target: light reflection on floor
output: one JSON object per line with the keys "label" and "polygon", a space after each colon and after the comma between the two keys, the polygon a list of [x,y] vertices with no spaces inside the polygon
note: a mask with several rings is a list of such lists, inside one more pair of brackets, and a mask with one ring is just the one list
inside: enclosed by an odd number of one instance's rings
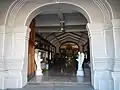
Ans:
{"label": "light reflection on floor", "polygon": [[31,84],[64,84],[62,85],[69,84],[90,84],[91,80],[90,82],[90,75],[86,75],[88,76],[85,75],[84,77],[79,77],[77,76],[73,73],[68,73],[70,74],[66,73],[68,74],[61,72],[63,73],[59,72],[51,71],[47,71],[42,75],[33,77],[28,83]]}
{"label": "light reflection on floor", "polygon": [[89,73],[83,77],[78,77],[73,73],[66,73],[60,72],[48,71],[43,74],[45,75],[40,76],[36,76],[34,77],[29,81],[27,86],[22,89],[23,90],[33,90],[31,89],[38,90],[94,90],[91,85],[90,77]]}
{"label": "light reflection on floor", "polygon": [[44,75],[40,76],[36,76],[32,78],[24,88],[20,89],[7,89],[10,90],[94,90],[91,85],[90,82],[90,76],[88,75],[83,76],[85,77],[78,77],[73,73],[62,73],[64,72],[60,73],[61,72],[48,71],[50,72],[45,72]]}

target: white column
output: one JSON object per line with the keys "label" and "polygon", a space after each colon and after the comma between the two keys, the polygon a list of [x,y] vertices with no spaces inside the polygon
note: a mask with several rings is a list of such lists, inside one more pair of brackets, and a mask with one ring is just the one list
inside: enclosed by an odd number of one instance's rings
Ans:
{"label": "white column", "polygon": [[5,72],[4,67],[4,57],[3,59],[4,53],[4,38],[5,32],[4,34],[5,29],[4,25],[1,25],[0,28],[0,89],[4,89],[4,70]]}
{"label": "white column", "polygon": [[120,90],[120,19],[114,19],[113,21],[112,19],[113,28],[114,42],[114,47],[115,51],[114,56],[115,56],[114,61],[114,69],[112,75],[113,75],[114,83],[114,90]]}
{"label": "white column", "polygon": [[91,77],[92,85],[95,89],[102,90],[109,90],[112,80],[111,80],[112,78],[111,73],[108,69],[108,63],[109,59],[106,52],[106,44],[105,39],[104,24],[102,23],[89,23],[87,26],[89,30],[90,47],[90,57],[91,61],[90,59],[91,63],[90,61],[91,65]]}
{"label": "white column", "polygon": [[5,36],[5,47],[4,52],[5,50],[4,54],[5,60],[5,68],[7,71],[6,70],[5,83],[5,88],[21,88],[26,85],[27,81],[27,76],[28,60],[28,45],[29,35],[30,29],[25,26],[21,26],[19,27],[11,28],[7,28]]}
{"label": "white column", "polygon": [[109,23],[105,24],[104,25],[105,39],[106,45],[106,49],[107,61],[108,65],[107,63],[107,69],[109,73],[109,78],[107,79],[110,79],[106,82],[101,81],[103,82],[101,82],[102,84],[107,83],[108,83],[106,88],[102,87],[101,86],[101,90],[113,90],[114,88],[114,82],[112,77],[112,73],[114,65],[114,42],[113,35],[112,24],[110,20]]}

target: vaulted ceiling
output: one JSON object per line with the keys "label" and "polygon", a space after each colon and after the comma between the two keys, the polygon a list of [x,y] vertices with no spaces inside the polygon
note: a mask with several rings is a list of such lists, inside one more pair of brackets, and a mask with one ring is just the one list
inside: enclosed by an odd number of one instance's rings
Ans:
{"label": "vaulted ceiling", "polygon": [[54,9],[56,8],[52,8],[50,9],[45,11],[39,15],[35,18],[36,26],[36,33],[40,35],[46,39],[47,40],[54,45],[58,44],[62,44],[63,42],[70,41],[82,44],[82,45],[86,44],[86,43],[88,40],[88,36],[86,28],[87,21],[86,19],[82,14],[77,12],[73,10],[67,9],[63,8],[65,9],[60,8],[58,9],[59,8]]}

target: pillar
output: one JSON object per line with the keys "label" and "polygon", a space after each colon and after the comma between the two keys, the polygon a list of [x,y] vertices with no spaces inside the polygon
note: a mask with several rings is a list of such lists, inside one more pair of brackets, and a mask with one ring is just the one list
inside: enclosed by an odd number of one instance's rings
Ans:
{"label": "pillar", "polygon": [[109,82],[105,81],[107,82],[101,81],[101,83],[104,83],[102,84],[107,83],[108,83],[107,87],[106,88],[102,87],[101,86],[100,90],[113,90],[114,88],[114,84],[112,76],[112,73],[114,65],[114,42],[113,35],[112,24],[110,20],[109,23],[105,23],[104,26],[105,39],[106,49],[107,61],[108,65],[107,63],[107,69],[109,73]]}
{"label": "pillar", "polygon": [[4,70],[5,72],[4,67],[4,56],[3,58],[4,54],[3,56],[4,52],[4,38],[5,32],[4,34],[5,29],[4,25],[0,25],[0,89],[4,89]]}
{"label": "pillar", "polygon": [[111,71],[108,70],[108,66],[109,58],[106,53],[106,42],[105,38],[104,25],[103,23],[89,23],[88,22],[87,27],[89,31],[89,35],[90,49],[90,58],[91,74],[91,79],[92,87],[93,85],[94,89],[103,90],[109,90],[112,80]]}
{"label": "pillar", "polygon": [[17,26],[19,27],[12,28],[8,28],[6,29],[5,40],[5,45],[4,45],[5,47],[4,52],[5,68],[6,72],[5,73],[5,88],[21,88],[26,85],[27,81],[27,76],[28,60],[28,45],[29,35],[30,29],[28,27],[24,26]]}
{"label": "pillar", "polygon": [[112,75],[114,80],[114,90],[120,90],[120,19],[114,19],[113,21],[112,19],[113,29],[114,43],[114,50],[115,48],[114,55],[114,67]]}

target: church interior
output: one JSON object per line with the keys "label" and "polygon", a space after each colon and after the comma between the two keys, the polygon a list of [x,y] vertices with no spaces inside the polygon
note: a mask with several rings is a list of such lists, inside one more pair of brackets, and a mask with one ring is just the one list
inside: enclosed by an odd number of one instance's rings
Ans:
{"label": "church interior", "polygon": [[[60,8],[55,9],[51,8],[36,16],[32,21],[30,25],[31,32],[30,33],[29,39],[28,56],[28,81],[35,80],[39,80],[38,78],[42,77],[40,76],[45,76],[44,79],[50,77],[52,78],[50,80],[54,78],[55,77],[64,78],[69,77],[73,77],[76,82],[78,82],[77,81],[76,77],[81,76],[83,77],[86,76],[86,78],[89,78],[88,80],[90,83],[90,55],[89,43],[88,32],[86,29],[87,20],[86,19],[82,14],[76,11],[68,9],[63,8],[59,9]],[[84,75],[77,75],[77,71],[79,67],[79,59],[77,62],[77,60],[79,56],[78,53],[84,53],[83,59],[84,57],[82,64],[81,64]],[[58,81],[60,81],[59,78]]]}

